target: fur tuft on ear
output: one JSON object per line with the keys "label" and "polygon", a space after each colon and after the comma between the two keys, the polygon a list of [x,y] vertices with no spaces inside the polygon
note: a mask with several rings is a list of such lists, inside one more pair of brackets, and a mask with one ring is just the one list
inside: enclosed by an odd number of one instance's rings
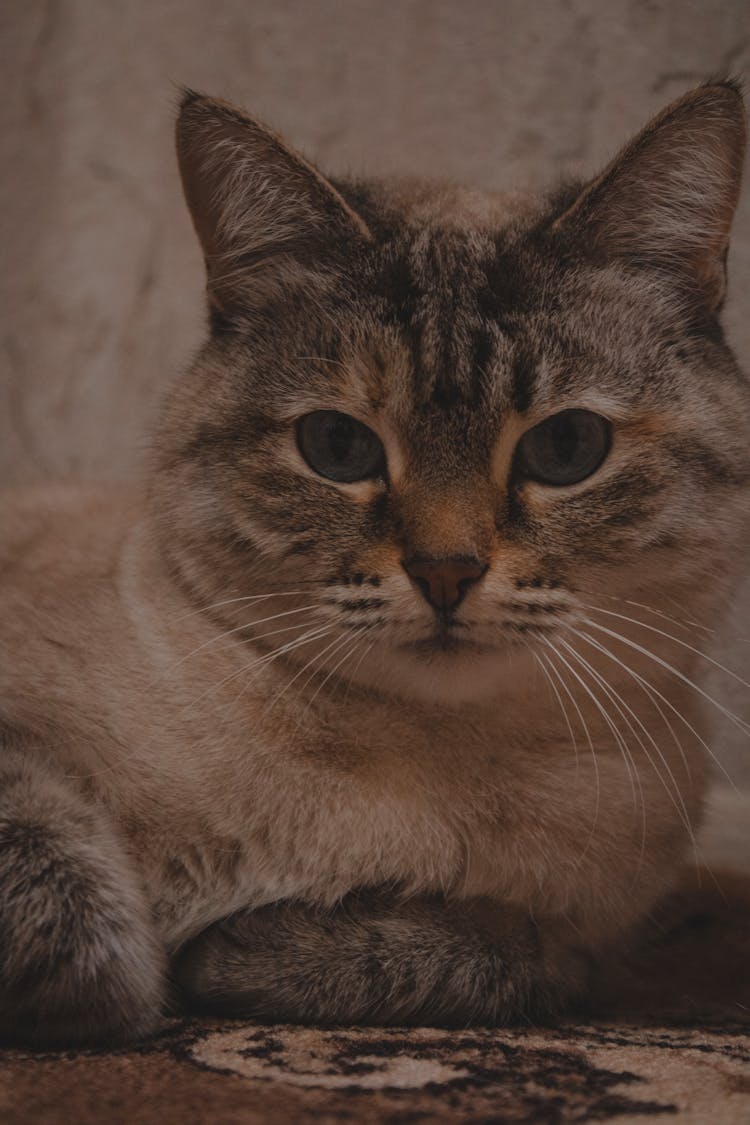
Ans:
{"label": "fur tuft on ear", "polygon": [[366,224],[317,170],[267,128],[225,102],[185,90],[176,125],[176,148],[185,197],[205,256],[209,295],[215,310],[223,316],[256,308],[301,272],[325,263],[339,240],[371,240]]}
{"label": "fur tuft on ear", "polygon": [[621,260],[628,264],[659,269],[671,274],[705,312],[714,313],[721,304],[726,286],[725,263],[731,224],[739,195],[746,138],[745,117],[740,86],[731,80],[706,84],[688,93],[653,119],[553,224],[553,229],[570,236],[585,254],[597,260]]}

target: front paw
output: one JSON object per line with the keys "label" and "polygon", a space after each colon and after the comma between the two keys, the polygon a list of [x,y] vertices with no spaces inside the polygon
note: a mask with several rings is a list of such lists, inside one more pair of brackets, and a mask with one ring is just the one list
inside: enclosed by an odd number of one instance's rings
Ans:
{"label": "front paw", "polygon": [[103,817],[53,778],[29,775],[26,769],[0,777],[0,944],[0,1040],[42,1047],[134,1040],[159,1027],[164,991],[164,958],[151,928],[143,898],[125,857]]}
{"label": "front paw", "polygon": [[405,901],[384,893],[371,892],[353,895],[335,909],[325,910],[290,902],[242,912],[206,930],[183,951],[174,972],[188,1004],[203,1011],[274,1021],[332,1024],[430,1024],[442,1026],[492,1025],[551,1014],[580,983],[579,965],[571,972],[555,957],[555,965],[548,965],[549,948],[530,919],[478,903],[448,904],[436,898]]}

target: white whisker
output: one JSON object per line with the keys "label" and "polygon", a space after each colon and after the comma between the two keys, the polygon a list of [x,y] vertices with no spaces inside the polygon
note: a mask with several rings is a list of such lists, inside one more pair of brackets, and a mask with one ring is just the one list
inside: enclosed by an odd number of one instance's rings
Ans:
{"label": "white whisker", "polygon": [[[352,638],[351,632],[346,631],[336,638],[317,656],[322,657],[328,654],[329,658],[335,655],[341,648],[345,648],[347,644]],[[313,669],[310,674],[304,681],[298,690],[300,695],[304,695],[312,681],[319,673],[322,669],[319,667]],[[309,706],[307,703],[305,709]]]}
{"label": "white whisker", "polygon": [[376,641],[372,641],[366,645],[361,653],[359,658],[350,675],[347,677],[348,681],[344,699],[344,704],[348,701],[349,695],[352,685],[355,681],[359,669],[364,660],[375,645]]}
{"label": "white whisker", "polygon": [[[598,823],[600,811],[601,788],[599,766],[590,730],[578,703],[561,674],[550,660],[550,667],[568,696],[577,714],[583,729],[591,755],[596,783],[596,791],[594,817],[589,837],[581,857],[585,855],[593,837]],[[589,694],[591,694],[575,672],[553,644],[547,638],[543,638],[544,643],[567,668]]]}
{"label": "white whisker", "polygon": [[[618,747],[621,751],[628,772],[633,799],[634,808],[638,807],[635,776],[634,777],[635,763],[626,740],[607,710],[601,703],[599,699],[593,695],[588,685],[579,679],[600,713],[604,719],[616,740]],[[607,687],[596,675],[593,670],[567,642],[561,641],[563,645],[577,663],[588,672],[599,685],[605,693],[605,697],[614,703],[612,696]],[[571,665],[568,664],[570,671],[577,676]],[[641,806],[643,806],[643,794],[641,788]],[[558,649],[558,656],[562,657]]]}
{"label": "white whisker", "polygon": [[[310,628],[299,637],[295,638],[234,671],[217,683],[213,685],[198,697],[191,706],[194,706],[208,696],[216,693],[226,684],[246,673],[251,672],[257,667],[264,666],[279,657],[331,631],[330,625],[317,625]],[[268,634],[272,635],[278,632],[289,631],[286,627]],[[294,625],[288,628],[298,628],[303,626]],[[242,694],[241,690],[236,699]]]}
{"label": "white whisker", "polygon": [[[693,829],[681,790],[667,761],[660,747],[634,710],[613,686],[576,650],[566,642],[562,642],[564,646],[595,679],[606,693],[634,736],[685,826],[695,851],[695,841]],[[673,793],[654,761],[645,744],[627,715],[631,715],[651,744],[663,766],[673,787]],[[640,782],[640,776],[636,770],[643,803],[643,792]],[[644,847],[645,845],[645,825],[644,827]]]}
{"label": "white whisker", "polygon": [[[716,635],[717,631],[699,622],[688,618],[680,619],[665,613],[664,611],[640,602],[625,598],[613,599],[620,601],[624,604],[630,605],[636,608],[640,608],[680,627],[687,629],[695,629],[703,631],[711,635]],[[608,595],[609,599],[614,596]]]}
{"label": "white whisker", "polygon": [[[586,683],[580,678],[566,660],[566,665],[579,682],[591,699],[604,719],[613,735],[629,777],[633,801],[634,812],[639,808],[636,793],[636,783],[640,797],[641,827],[641,843],[638,863],[634,877],[634,884],[637,879],[645,856],[647,825],[647,813],[645,799],[639,772],[630,750],[624,737],[610,717],[608,713]],[[566,659],[558,652],[559,659]]]}
{"label": "white whisker", "polygon": [[[644,690],[660,699],[686,727],[708,754],[723,774],[732,788],[739,794],[740,790],[712,749],[699,732],[671,701],[642,675],[631,668],[620,658],[587,634],[576,630],[577,634],[604,654],[617,664],[640,684]],[[667,723],[671,730],[671,724]]]}
{"label": "white whisker", "polygon": [[723,705],[681,671],[648,649],[634,641],[588,618],[583,618],[584,623],[606,634],[633,649],[659,665],[697,692],[723,714],[748,737],[750,737],[750,725]]}
{"label": "white whisker", "polygon": [[[309,605],[285,611],[263,618],[259,620],[241,624],[208,639],[199,645],[169,668],[165,675],[169,675],[187,661],[203,650],[230,636],[242,631],[257,628],[274,620],[302,612],[319,608],[316,602]],[[250,637],[251,641],[261,639],[256,637]]]}
{"label": "white whisker", "polygon": [[295,590],[291,591],[278,591],[264,594],[245,596],[241,596],[227,599],[194,609],[185,613],[174,619],[175,623],[181,622],[189,617],[209,612],[214,609],[237,603],[245,603],[279,597],[303,596],[310,591],[307,590]]}
{"label": "white whisker", "polygon": [[[300,722],[318,695],[322,690],[344,661],[350,658],[359,646],[359,644],[367,628],[355,632],[351,647],[344,646],[345,650],[343,655],[329,671],[307,702],[303,711]],[[345,635],[344,641],[353,639]],[[310,682],[307,680],[305,686]]]}
{"label": "white whisker", "polygon": [[[300,669],[296,673],[264,709],[264,713],[272,709],[288,690],[297,679],[315,663],[320,659],[335,645],[341,640],[340,636],[336,636],[333,641],[328,644],[320,651],[314,654],[312,658]],[[332,631],[329,627],[328,632]]]}
{"label": "white whisker", "polygon": [[583,631],[569,627],[570,632],[597,650],[617,664],[633,679],[637,682],[665,724],[680,755],[682,765],[685,771],[688,782],[692,783],[692,776],[689,762],[681,742],[656,698],[656,690],[644,678],[639,676],[623,662],[617,658],[603,645]]}
{"label": "white whisker", "polygon": [[623,620],[666,638],[693,653],[729,676],[744,687],[750,689],[750,683],[736,673],[694,646],[672,634],[634,618],[592,605],[585,605],[584,608]]}
{"label": "white whisker", "polygon": [[568,712],[556,684],[551,675],[545,659],[542,654],[537,653],[527,642],[527,647],[541,669],[556,699],[564,719],[574,751],[576,763],[576,775],[577,777],[580,765],[578,744],[574,733]]}

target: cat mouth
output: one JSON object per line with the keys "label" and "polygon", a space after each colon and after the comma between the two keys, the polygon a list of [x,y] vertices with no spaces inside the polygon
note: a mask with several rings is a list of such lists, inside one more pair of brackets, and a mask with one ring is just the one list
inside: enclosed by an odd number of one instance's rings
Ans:
{"label": "cat mouth", "polygon": [[441,624],[433,631],[429,635],[420,637],[401,646],[425,655],[446,654],[489,651],[490,646],[475,639],[468,635],[469,626],[463,623],[453,621]]}

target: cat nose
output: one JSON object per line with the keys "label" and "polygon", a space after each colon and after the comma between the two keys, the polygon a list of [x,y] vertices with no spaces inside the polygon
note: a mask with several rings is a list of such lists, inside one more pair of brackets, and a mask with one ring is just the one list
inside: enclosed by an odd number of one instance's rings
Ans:
{"label": "cat nose", "polygon": [[487,565],[472,557],[461,557],[439,558],[416,555],[402,563],[406,572],[431,606],[442,613],[450,612],[456,608],[464,597],[469,587],[483,576],[487,569]]}

